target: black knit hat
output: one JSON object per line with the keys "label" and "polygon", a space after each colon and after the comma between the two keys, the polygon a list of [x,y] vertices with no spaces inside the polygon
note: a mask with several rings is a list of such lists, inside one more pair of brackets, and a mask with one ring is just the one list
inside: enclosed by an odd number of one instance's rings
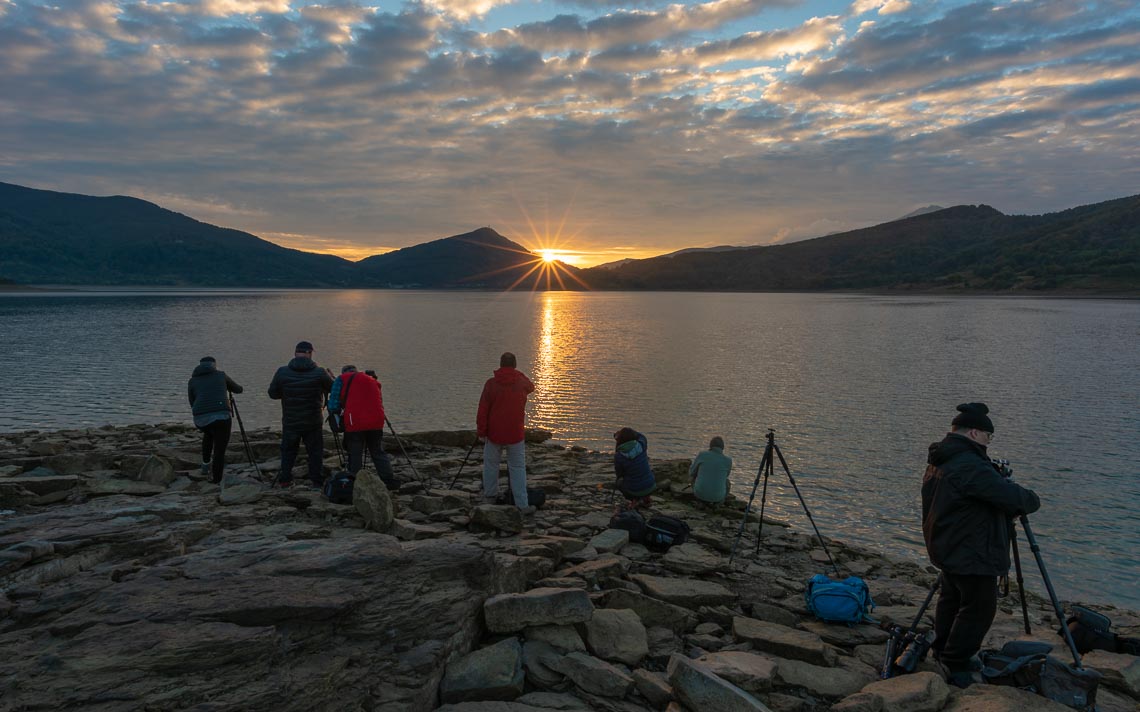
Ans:
{"label": "black knit hat", "polygon": [[962,428],[981,430],[992,434],[995,430],[991,419],[987,416],[989,409],[984,403],[976,402],[960,404],[955,408],[960,413],[952,420],[952,425]]}
{"label": "black knit hat", "polygon": [[314,349],[312,343],[307,341],[302,341],[297,344],[295,351],[297,353],[311,353]]}

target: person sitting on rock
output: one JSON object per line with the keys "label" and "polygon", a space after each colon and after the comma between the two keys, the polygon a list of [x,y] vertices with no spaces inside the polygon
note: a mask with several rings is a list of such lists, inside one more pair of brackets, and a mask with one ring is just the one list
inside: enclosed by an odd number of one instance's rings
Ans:
{"label": "person sitting on rock", "polygon": [[696,499],[707,504],[718,505],[724,502],[730,488],[729,476],[733,465],[732,459],[724,454],[725,443],[722,437],[716,436],[711,439],[708,450],[699,453],[690,466],[689,473],[692,479],[693,493]]}
{"label": "person sitting on rock", "polygon": [[328,412],[340,412],[344,428],[344,445],[348,455],[348,472],[354,476],[363,468],[363,454],[366,447],[373,460],[377,473],[390,490],[400,487],[394,476],[390,461],[382,446],[383,429],[386,421],[380,383],[372,370],[360,374],[355,366],[345,365],[341,374],[334,382],[328,401]]}
{"label": "person sitting on rock", "polygon": [[628,427],[624,427],[614,433],[615,445],[614,464],[617,480],[616,485],[627,501],[626,507],[631,509],[651,505],[651,493],[656,490],[656,480],[650,465],[647,452],[647,440],[644,435]]}
{"label": "person sitting on rock", "polygon": [[201,358],[188,383],[188,396],[194,418],[195,427],[203,433],[201,473],[211,475],[211,481],[216,484],[222,481],[225,462],[225,453],[231,435],[232,423],[228,393],[243,393],[243,387],[216,368],[216,359],[210,356]]}

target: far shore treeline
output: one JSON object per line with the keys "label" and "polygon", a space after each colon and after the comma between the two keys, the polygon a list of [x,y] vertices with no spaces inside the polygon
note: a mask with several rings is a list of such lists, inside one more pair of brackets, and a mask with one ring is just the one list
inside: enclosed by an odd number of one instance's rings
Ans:
{"label": "far shore treeline", "polygon": [[547,275],[535,268],[539,257],[488,227],[353,262],[338,257],[285,248],[244,232],[210,225],[133,197],[95,197],[38,190],[0,182],[0,285],[115,285],[188,287],[548,289],[739,291],[918,291],[953,293],[1094,294],[1140,296],[1140,195],[1038,216],[1009,216],[985,205],[951,207],[862,229],[793,243],[762,247],[699,250],[583,270],[560,264]]}

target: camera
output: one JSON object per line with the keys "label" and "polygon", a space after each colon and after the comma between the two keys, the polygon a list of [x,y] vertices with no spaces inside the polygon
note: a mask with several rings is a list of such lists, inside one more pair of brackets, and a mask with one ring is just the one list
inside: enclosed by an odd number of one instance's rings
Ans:
{"label": "camera", "polygon": [[1011,479],[1013,474],[1013,470],[1010,466],[1009,461],[1006,459],[991,457],[990,460],[995,469],[1003,477],[1007,479]]}
{"label": "camera", "polygon": [[377,375],[375,371],[371,369],[367,369],[364,371],[365,375],[366,375],[378,380],[378,379]]}

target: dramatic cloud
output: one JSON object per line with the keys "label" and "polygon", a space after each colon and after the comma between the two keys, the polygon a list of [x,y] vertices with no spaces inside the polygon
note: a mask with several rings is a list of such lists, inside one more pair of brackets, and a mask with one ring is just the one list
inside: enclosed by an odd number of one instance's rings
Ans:
{"label": "dramatic cloud", "polygon": [[705,244],[753,244],[808,237],[894,218],[929,203],[988,203],[1006,212],[1043,212],[1132,193],[1140,181],[1140,11],[1133,2],[858,0],[828,16],[813,16],[792,2],[744,0],[681,3],[578,0],[553,6],[485,0],[449,0],[376,6],[357,1],[197,0],[190,2],[0,0],[0,180],[86,194],[132,194],[212,222],[251,231],[285,244],[357,257],[489,224],[534,245],[536,212],[554,213],[586,261]]}

